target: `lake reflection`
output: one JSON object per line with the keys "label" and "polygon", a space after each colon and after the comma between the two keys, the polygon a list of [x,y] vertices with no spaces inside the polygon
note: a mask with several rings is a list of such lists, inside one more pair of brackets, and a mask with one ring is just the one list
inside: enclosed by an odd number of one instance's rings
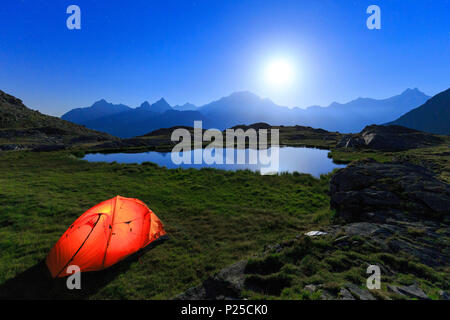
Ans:
{"label": "lake reflection", "polygon": [[[272,147],[267,150],[257,150],[251,149],[239,150],[231,148],[218,149],[204,155],[205,149],[199,149],[190,151],[185,154],[178,154],[178,156],[184,156],[184,159],[190,159],[190,163],[175,164],[172,160],[172,152],[160,152],[154,151],[138,153],[87,154],[83,159],[92,162],[106,162],[133,163],[152,162],[168,168],[199,168],[207,167],[228,170],[233,170],[248,169],[254,171],[262,171],[270,167],[268,160],[272,160],[272,166],[275,160],[271,156],[275,155],[277,150],[279,154],[279,161],[275,171],[280,172],[294,172],[307,173],[317,177],[323,174],[330,172],[334,169],[346,166],[333,163],[331,159],[327,157],[329,151],[312,148],[298,147],[280,147],[273,153]],[[245,163],[238,164],[238,153],[240,150],[245,157]],[[203,159],[202,164],[194,164],[194,153],[197,153],[197,159]],[[217,159],[221,158],[223,163],[212,163],[211,155]],[[233,164],[227,164],[225,163],[233,162]]]}

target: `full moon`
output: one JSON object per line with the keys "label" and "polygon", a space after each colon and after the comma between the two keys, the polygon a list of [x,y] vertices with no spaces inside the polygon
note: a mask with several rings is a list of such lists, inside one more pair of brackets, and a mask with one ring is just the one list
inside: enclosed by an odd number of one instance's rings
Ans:
{"label": "full moon", "polygon": [[284,87],[288,85],[292,82],[293,78],[293,66],[288,60],[284,59],[277,59],[269,62],[265,69],[265,79],[271,86],[278,87]]}

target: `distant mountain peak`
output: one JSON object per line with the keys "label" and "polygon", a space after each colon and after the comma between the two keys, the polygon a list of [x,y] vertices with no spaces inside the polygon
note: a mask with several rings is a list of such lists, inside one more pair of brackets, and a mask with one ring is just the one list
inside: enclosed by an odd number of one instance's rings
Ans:
{"label": "distant mountain peak", "polygon": [[102,99],[99,100],[95,102],[89,107],[86,108],[94,108],[98,107],[103,108],[113,108],[117,107],[121,108],[125,107],[126,108],[130,108],[122,104],[117,104],[111,103],[102,98]]}
{"label": "distant mountain peak", "polygon": [[164,112],[172,109],[172,108],[164,98],[161,98],[150,106],[151,110],[159,113],[163,113]]}
{"label": "distant mountain peak", "polygon": [[90,107],[93,107],[99,105],[109,104],[106,100],[102,98],[102,99],[99,100],[93,103],[94,104]]}
{"label": "distant mountain peak", "polygon": [[155,103],[164,103],[168,105],[169,105],[166,100],[162,97]]}
{"label": "distant mountain peak", "polygon": [[286,107],[276,105],[270,98],[263,98],[256,94],[250,91],[246,90],[242,91],[238,91],[231,93],[228,97],[224,97],[220,100],[229,100],[241,103],[256,104],[262,103],[265,104],[270,104],[279,107],[284,108]]}
{"label": "distant mountain peak", "polygon": [[335,101],[331,102],[333,103],[330,103],[328,107],[334,107],[342,105],[341,104]]}
{"label": "distant mountain peak", "polygon": [[137,108],[142,109],[150,109],[151,107],[150,103],[147,101],[145,101]]}
{"label": "distant mountain peak", "polygon": [[417,88],[408,88],[402,93],[411,92],[422,92]]}
{"label": "distant mountain peak", "polygon": [[233,98],[248,98],[257,99],[261,99],[259,96],[249,91],[245,90],[246,91],[239,91],[231,93],[228,97]]}
{"label": "distant mountain peak", "polygon": [[400,95],[401,96],[426,96],[428,97],[425,93],[421,91],[417,88],[407,88],[407,89],[403,91]]}
{"label": "distant mountain peak", "polygon": [[151,105],[163,105],[170,106],[168,102],[162,97],[154,103]]}
{"label": "distant mountain peak", "polygon": [[136,108],[137,110],[154,111],[152,112],[162,113],[168,110],[169,110],[173,109],[171,107],[164,98],[160,98],[159,100],[152,104],[151,105],[148,101],[144,101],[140,106]]}

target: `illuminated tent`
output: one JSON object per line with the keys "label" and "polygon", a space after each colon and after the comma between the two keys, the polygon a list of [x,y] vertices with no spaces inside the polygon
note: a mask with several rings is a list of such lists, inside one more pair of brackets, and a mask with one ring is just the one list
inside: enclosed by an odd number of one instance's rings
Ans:
{"label": "illuminated tent", "polygon": [[102,270],[118,262],[166,234],[162,224],[158,217],[140,200],[118,196],[98,204],[87,211],[78,218],[61,237],[50,251],[46,259],[46,263],[53,278],[68,276],[67,267],[71,265],[77,265],[82,272]]}

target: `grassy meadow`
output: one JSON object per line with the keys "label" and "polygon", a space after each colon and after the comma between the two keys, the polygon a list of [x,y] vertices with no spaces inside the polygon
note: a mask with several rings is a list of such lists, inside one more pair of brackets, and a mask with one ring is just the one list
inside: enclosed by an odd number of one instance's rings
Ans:
{"label": "grassy meadow", "polygon": [[0,288],[2,284],[39,264],[53,245],[72,222],[87,209],[104,200],[119,195],[138,198],[145,202],[162,220],[170,238],[135,260],[117,267],[97,273],[96,278],[104,278],[97,285],[82,296],[71,293],[70,298],[88,298],[167,299],[200,282],[224,267],[243,258],[249,258],[265,245],[292,238],[299,233],[313,229],[322,224],[329,224],[332,214],[329,208],[328,182],[331,175],[322,176],[320,180],[304,174],[284,174],[276,176],[264,176],[248,171],[233,172],[209,169],[169,170],[150,163],[143,164],[91,163],[79,159],[68,152],[9,152],[0,154]]}

